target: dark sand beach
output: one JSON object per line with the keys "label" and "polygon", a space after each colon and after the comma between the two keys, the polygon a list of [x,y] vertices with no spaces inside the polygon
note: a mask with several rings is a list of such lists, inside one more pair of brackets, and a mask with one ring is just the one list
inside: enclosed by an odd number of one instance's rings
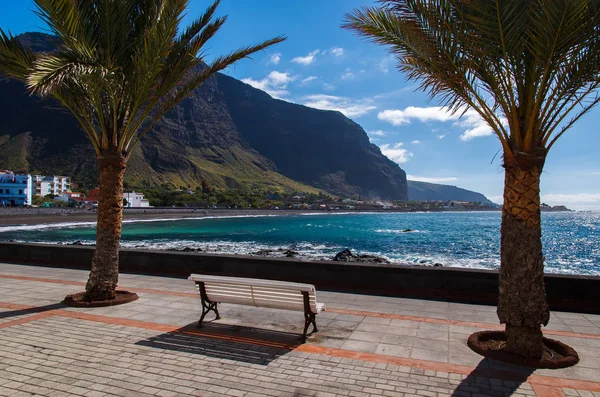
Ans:
{"label": "dark sand beach", "polygon": [[[304,213],[322,213],[326,211],[312,210],[272,210],[250,209],[206,209],[180,208],[124,208],[124,220],[184,218],[220,217],[241,216],[274,215],[290,215]],[[19,207],[5,208],[0,208],[0,225],[4,226],[17,225],[30,225],[69,222],[92,222],[97,220],[97,214],[95,210],[64,208],[23,208]]]}

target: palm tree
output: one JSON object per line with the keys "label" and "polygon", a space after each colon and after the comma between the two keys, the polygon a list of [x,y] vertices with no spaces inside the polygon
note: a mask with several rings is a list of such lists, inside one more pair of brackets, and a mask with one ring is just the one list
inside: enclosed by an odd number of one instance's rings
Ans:
{"label": "palm tree", "polygon": [[203,14],[180,32],[179,27],[189,0],[35,0],[38,15],[42,18],[61,43],[52,53],[35,53],[21,45],[18,39],[0,29],[0,73],[23,82],[34,95],[54,98],[75,116],[94,148],[100,172],[100,188],[96,242],[90,275],[86,287],[86,300],[114,300],[118,276],[118,259],[122,220],[122,204],[123,178],[128,158],[139,141],[166,113],[212,75],[236,62],[285,39],[281,36],[255,45],[242,48],[220,57],[207,64],[203,62],[203,46],[216,34],[226,21],[226,17],[213,17],[220,0],[216,0]]}
{"label": "palm tree", "polygon": [[498,315],[501,323],[506,325],[506,350],[526,358],[540,358],[543,346],[541,326],[549,322],[549,314],[544,287],[541,234],[539,186],[541,173],[549,150],[570,127],[598,103],[597,89],[600,83],[600,0],[383,0],[380,7],[365,7],[346,15],[343,27],[350,29],[378,44],[385,45],[397,58],[399,70],[405,73],[433,98],[438,96],[451,111],[458,112],[473,109],[486,121],[502,144],[505,175],[504,200],[502,215]]}

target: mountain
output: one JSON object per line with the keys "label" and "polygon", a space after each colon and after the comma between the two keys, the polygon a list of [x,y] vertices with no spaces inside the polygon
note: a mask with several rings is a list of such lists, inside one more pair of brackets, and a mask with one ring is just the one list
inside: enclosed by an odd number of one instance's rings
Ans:
{"label": "mountain", "polygon": [[408,183],[408,194],[409,200],[420,201],[459,201],[480,202],[483,204],[493,204],[489,199],[482,194],[464,189],[454,186],[429,183],[409,180]]}
{"label": "mountain", "polygon": [[[263,92],[228,76],[220,74],[211,78],[166,115],[144,138],[131,155],[125,179],[131,187],[145,187],[157,185],[198,186],[203,180],[218,188],[273,190],[281,189],[310,192],[326,191],[336,195],[372,197],[401,200],[407,199],[406,175],[400,167],[382,155],[378,147],[370,143],[364,129],[338,112],[318,110],[275,99]],[[51,100],[42,101],[29,95],[21,83],[0,76],[0,169],[7,168],[19,172],[72,175],[75,182],[96,183],[97,169],[93,149],[74,118]],[[35,50],[50,51],[57,43],[54,37],[40,33],[27,33],[18,38]]]}
{"label": "mountain", "polygon": [[220,74],[217,78],[219,87],[223,90],[224,96],[233,120],[245,140],[262,155],[273,161],[280,172],[293,179],[323,189],[340,196],[349,197],[357,194],[366,197],[406,200],[406,174],[399,166],[382,154],[378,146],[371,143],[365,132],[360,126],[337,111],[325,111],[274,99],[264,92],[228,76]]}

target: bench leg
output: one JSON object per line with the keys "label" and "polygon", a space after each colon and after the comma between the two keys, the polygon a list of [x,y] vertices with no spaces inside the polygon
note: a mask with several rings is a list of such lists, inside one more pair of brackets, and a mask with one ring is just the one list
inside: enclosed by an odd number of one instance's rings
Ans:
{"label": "bench leg", "polygon": [[211,311],[215,312],[217,320],[221,318],[217,307],[218,302],[207,302],[203,300],[202,303],[202,314],[200,318],[198,323],[198,327],[201,327],[204,319],[207,314]]}
{"label": "bench leg", "polygon": [[306,341],[307,333],[308,329],[311,324],[313,325],[313,331],[310,333],[318,332],[318,329],[316,323],[316,315],[313,313],[305,313],[305,325],[303,334],[302,339]]}

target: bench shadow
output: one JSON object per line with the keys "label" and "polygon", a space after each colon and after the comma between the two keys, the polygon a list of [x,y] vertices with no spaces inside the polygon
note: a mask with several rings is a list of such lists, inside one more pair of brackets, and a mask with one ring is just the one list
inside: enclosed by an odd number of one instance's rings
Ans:
{"label": "bench shadow", "polygon": [[57,309],[65,308],[66,306],[61,303],[55,303],[53,304],[25,309],[11,310],[0,312],[0,319],[3,319],[20,316],[40,313]]}
{"label": "bench shadow", "polygon": [[479,362],[475,369],[464,379],[461,382],[453,392],[452,397],[462,397],[474,395],[481,395],[497,397],[511,397],[536,369],[507,364],[485,358]]}
{"label": "bench shadow", "polygon": [[225,358],[236,361],[262,365],[267,365],[279,357],[288,353],[301,343],[301,338],[299,334],[262,329],[231,325],[206,323],[199,329],[194,322],[175,331],[162,334],[137,342],[136,345],[166,350],[178,351],[221,359]]}

